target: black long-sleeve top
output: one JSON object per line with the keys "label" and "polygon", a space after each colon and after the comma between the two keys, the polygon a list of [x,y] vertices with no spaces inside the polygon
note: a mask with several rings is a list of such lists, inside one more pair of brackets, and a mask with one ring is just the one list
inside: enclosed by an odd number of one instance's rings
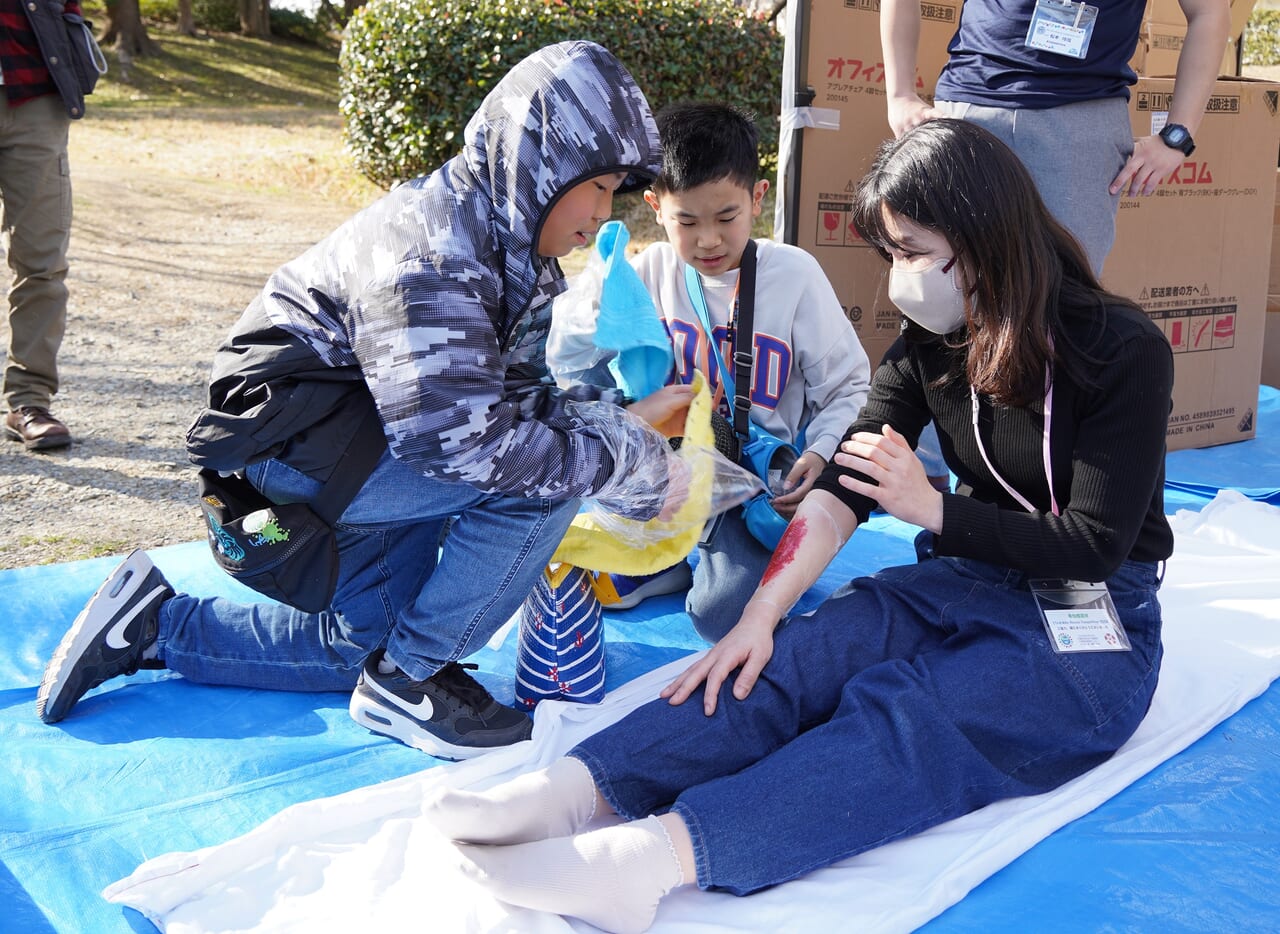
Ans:
{"label": "black long-sleeve top", "polygon": [[[1173,539],[1163,508],[1165,441],[1173,381],[1173,355],[1165,337],[1140,311],[1123,305],[1068,313],[1054,348],[1066,360],[1055,369],[1050,444],[1053,483],[1061,515],[1052,515],[1043,457],[1044,399],[1023,408],[1001,407],[979,394],[979,431],[988,457],[1006,481],[1037,509],[1030,513],[1008,494],[989,470],[975,441],[969,386],[963,375],[963,350],[948,348],[941,340],[901,338],[888,351],[873,378],[868,401],[845,439],[860,431],[879,433],[889,423],[914,445],[930,418],[936,422],[942,453],[959,481],[956,494],[944,494],[943,527],[933,546],[936,554],[974,558],[1040,576],[1101,582],[1125,560],[1160,561],[1171,555]],[[864,522],[876,503],[839,485],[837,476],[849,472],[832,461],[816,485],[835,494]],[[959,375],[939,387],[935,381],[949,371]]]}

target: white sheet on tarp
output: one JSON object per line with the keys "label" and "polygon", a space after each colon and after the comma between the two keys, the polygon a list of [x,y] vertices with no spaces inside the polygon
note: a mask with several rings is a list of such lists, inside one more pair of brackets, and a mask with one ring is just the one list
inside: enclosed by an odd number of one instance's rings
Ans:
{"label": "white sheet on tarp", "polygon": [[[1172,518],[1177,543],[1161,590],[1166,654],[1152,709],[1134,737],[1110,761],[1050,794],[1001,802],[903,841],[890,844],[746,899],[686,887],[663,900],[653,930],[661,932],[793,930],[909,931],[930,920],[1053,831],[1099,805],[1163,761],[1182,750],[1264,691],[1280,671],[1280,511],[1226,491],[1199,513],[1181,512]],[[649,698],[689,663],[684,658],[625,685],[597,706],[541,704],[533,740],[489,755],[289,808],[240,837],[204,850],[158,856],[103,891],[108,900],[138,909],[168,934],[250,931],[372,930],[428,920],[432,931],[553,932],[594,930],[581,922],[504,906],[457,872],[453,847],[417,816],[424,793],[440,785],[483,787],[544,764]]]}

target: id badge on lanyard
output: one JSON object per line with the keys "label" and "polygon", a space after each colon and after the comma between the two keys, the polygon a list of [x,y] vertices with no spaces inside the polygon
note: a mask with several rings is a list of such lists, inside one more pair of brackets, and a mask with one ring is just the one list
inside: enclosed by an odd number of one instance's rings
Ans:
{"label": "id badge on lanyard", "polygon": [[[1113,651],[1131,651],[1131,646],[1105,583],[1094,583],[1065,579],[1033,579],[1028,582],[1053,649],[1058,653]],[[1052,372],[1046,367],[1042,454],[1052,514],[1056,516],[1061,512],[1054,493],[1050,440],[1053,405]],[[979,429],[979,399],[971,385],[972,426],[978,449],[992,475],[1013,498],[1029,512],[1036,512],[1034,505],[1008,483],[995,467],[987,454]]]}
{"label": "id badge on lanyard", "polygon": [[1079,59],[1086,58],[1099,11],[1097,7],[1073,0],[1037,0],[1024,43],[1026,47]]}
{"label": "id badge on lanyard", "polygon": [[1052,646],[1057,653],[1131,651],[1131,646],[1105,583],[1092,583],[1062,579],[1041,579],[1028,581],[1035,599]]}

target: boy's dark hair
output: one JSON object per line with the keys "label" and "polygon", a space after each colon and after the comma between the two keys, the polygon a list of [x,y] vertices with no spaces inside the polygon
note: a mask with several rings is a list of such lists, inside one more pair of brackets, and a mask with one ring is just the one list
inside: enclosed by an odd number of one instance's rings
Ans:
{"label": "boy's dark hair", "polygon": [[750,190],[756,182],[759,168],[758,133],[752,114],[731,105],[696,102],[682,102],[663,108],[656,117],[662,148],[662,170],[651,186],[656,193],[683,192],[708,183],[726,180]]}

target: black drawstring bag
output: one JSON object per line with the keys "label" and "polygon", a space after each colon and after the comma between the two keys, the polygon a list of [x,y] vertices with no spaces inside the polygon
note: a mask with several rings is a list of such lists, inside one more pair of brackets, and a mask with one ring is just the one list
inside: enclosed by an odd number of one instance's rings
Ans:
{"label": "black drawstring bag", "polygon": [[233,578],[269,598],[311,614],[328,608],[334,595],[339,573],[339,549],[333,525],[371,474],[386,445],[379,421],[375,417],[363,423],[342,455],[313,506],[306,503],[273,504],[240,474],[222,475],[208,468],[199,471],[199,496],[211,550],[217,564]]}

